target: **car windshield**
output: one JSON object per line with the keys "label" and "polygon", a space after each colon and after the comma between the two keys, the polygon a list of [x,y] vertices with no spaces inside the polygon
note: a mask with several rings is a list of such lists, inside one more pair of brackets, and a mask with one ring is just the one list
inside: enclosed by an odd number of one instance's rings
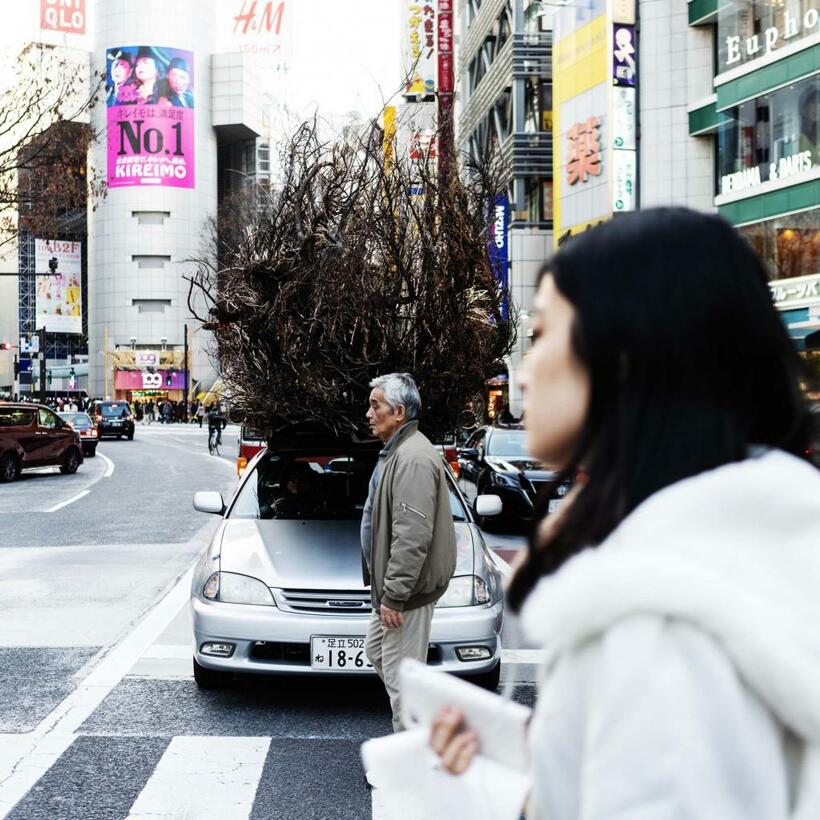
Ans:
{"label": "car windshield", "polygon": [[130,414],[130,407],[126,404],[113,404],[109,405],[103,404],[100,408],[101,415],[105,417],[114,418],[127,418]]}
{"label": "car windshield", "polygon": [[516,457],[520,457],[524,458],[529,457],[526,447],[526,432],[523,430],[494,430],[489,438],[487,453],[488,456],[505,458]]}
{"label": "car windshield", "polygon": [[[346,454],[320,455],[291,453],[281,454],[264,453],[249,478],[242,486],[228,518],[271,519],[360,520],[367,498],[369,482],[377,459],[376,451]],[[467,521],[467,514],[455,490],[449,485],[451,510],[454,521]]]}
{"label": "car windshield", "polygon": [[59,415],[76,429],[87,429],[93,427],[90,417],[84,413],[64,413]]}
{"label": "car windshield", "polygon": [[5,407],[7,408],[0,408],[0,427],[23,426],[28,426],[32,424],[34,415],[34,410]]}

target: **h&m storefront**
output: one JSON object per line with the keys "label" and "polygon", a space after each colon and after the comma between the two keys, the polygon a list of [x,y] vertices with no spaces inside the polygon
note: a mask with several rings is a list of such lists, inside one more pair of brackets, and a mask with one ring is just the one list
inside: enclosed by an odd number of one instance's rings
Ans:
{"label": "h&m storefront", "polygon": [[[820,400],[820,19],[816,0],[731,0],[716,6],[718,72],[711,114],[705,109],[690,113],[690,133],[716,135],[716,204],[718,212],[738,227],[767,265],[774,302],[789,332],[808,367],[808,389],[813,398]],[[693,114],[702,127],[693,129]]]}

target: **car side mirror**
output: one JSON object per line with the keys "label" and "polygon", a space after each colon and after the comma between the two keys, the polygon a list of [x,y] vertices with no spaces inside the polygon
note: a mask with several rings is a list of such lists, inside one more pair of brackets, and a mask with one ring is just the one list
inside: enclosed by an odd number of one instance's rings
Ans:
{"label": "car side mirror", "polygon": [[475,500],[475,511],[477,516],[486,518],[495,517],[501,514],[503,509],[503,504],[502,500],[498,495],[490,494],[483,494],[477,496]]}
{"label": "car side mirror", "polygon": [[194,494],[193,502],[193,506],[195,510],[205,513],[221,515],[225,512],[225,506],[221,493],[214,491],[199,491]]}
{"label": "car side mirror", "polygon": [[458,452],[460,457],[466,460],[478,460],[480,456],[479,452],[477,448],[461,448]]}

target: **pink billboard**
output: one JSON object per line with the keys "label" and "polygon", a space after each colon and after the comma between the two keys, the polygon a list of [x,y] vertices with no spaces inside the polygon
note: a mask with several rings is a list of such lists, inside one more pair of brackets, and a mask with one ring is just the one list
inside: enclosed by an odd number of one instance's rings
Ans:
{"label": "pink billboard", "polygon": [[194,107],[193,53],[185,50],[150,46],[124,46],[110,49],[106,53],[107,144],[107,178],[109,187],[156,186],[195,188]]}

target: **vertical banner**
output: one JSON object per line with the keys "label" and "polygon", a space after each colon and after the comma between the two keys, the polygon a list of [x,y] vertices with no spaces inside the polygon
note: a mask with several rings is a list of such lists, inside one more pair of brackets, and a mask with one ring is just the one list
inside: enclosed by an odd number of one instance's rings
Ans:
{"label": "vertical banner", "polygon": [[502,307],[502,318],[507,319],[509,315],[509,283],[508,278],[509,264],[508,239],[509,217],[509,202],[506,195],[498,194],[490,204],[489,212],[490,224],[488,251],[491,266],[496,280],[499,284],[503,294]]}
{"label": "vertical banner", "polygon": [[402,31],[404,62],[403,71],[406,78],[405,96],[414,97],[424,97],[434,95],[437,89],[436,31],[436,11],[433,5],[434,0],[418,3],[401,0],[402,6]]}
{"label": "vertical banner", "polygon": [[451,95],[454,91],[453,37],[453,5],[452,0],[438,0],[438,21],[437,58],[438,90],[440,95]]}
{"label": "vertical banner", "polygon": [[50,260],[56,257],[57,263],[56,272],[52,275],[36,276],[36,330],[45,327],[46,332],[78,334],[82,333],[81,254],[81,243],[76,241],[35,239],[35,272],[39,274],[51,272]]}
{"label": "vertical banner", "polygon": [[195,112],[193,52],[173,48],[149,46],[119,46],[106,51],[107,143],[108,187],[158,186],[195,188],[194,123]]}

